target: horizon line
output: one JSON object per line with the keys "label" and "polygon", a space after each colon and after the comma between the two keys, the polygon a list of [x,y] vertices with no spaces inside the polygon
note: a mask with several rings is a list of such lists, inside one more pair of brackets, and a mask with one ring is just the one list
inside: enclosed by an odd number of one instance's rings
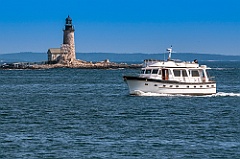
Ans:
{"label": "horizon line", "polygon": [[[167,52],[163,53],[165,52],[154,53],[140,52],[77,52],[75,53],[82,54],[80,53],[87,54],[92,54],[96,53],[97,55],[97,53],[102,54],[150,54],[148,55],[155,54],[153,55],[158,54],[168,54]],[[213,55],[228,56],[240,56],[240,55],[235,55],[231,54],[229,55],[218,53],[202,53],[198,52],[200,53],[196,52],[195,53],[191,52],[173,52],[173,54],[196,54],[209,55]],[[0,53],[0,55],[7,55],[14,54],[29,53],[47,54],[47,52],[39,52],[25,51],[21,51],[21,52],[5,53]]]}

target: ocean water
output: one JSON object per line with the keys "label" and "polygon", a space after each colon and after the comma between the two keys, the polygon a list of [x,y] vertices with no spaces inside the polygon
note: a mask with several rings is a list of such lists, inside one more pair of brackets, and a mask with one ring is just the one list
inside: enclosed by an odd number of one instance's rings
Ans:
{"label": "ocean water", "polygon": [[126,159],[147,158],[228,158],[240,158],[240,62],[222,62],[213,61],[209,62],[201,62],[213,68],[210,72],[217,82],[217,94],[209,96],[172,96],[147,93],[142,96],[129,96],[127,86],[122,79],[122,75],[139,73],[139,70],[131,69],[101,70],[89,69],[68,69],[30,70],[0,70],[0,158],[22,158],[26,159],[37,158],[100,158],[122,158]]}

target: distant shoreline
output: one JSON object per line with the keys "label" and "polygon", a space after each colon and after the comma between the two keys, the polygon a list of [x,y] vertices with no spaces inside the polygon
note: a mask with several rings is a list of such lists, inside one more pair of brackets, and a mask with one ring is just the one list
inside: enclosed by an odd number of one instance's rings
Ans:
{"label": "distant shoreline", "polygon": [[[106,59],[109,59],[109,61],[114,62],[120,63],[121,62],[127,62],[131,63],[142,62],[146,59],[156,59],[163,60],[167,58],[167,54],[160,53],[158,54],[136,53],[122,53],[124,54],[118,53],[76,53],[76,58],[82,60],[92,62],[102,61]],[[183,53],[173,53],[172,55],[172,59],[180,59],[183,61],[193,61],[194,59],[198,59],[198,61],[240,61],[240,56],[234,55],[225,55],[209,54],[205,54]],[[47,53],[31,53],[29,52],[25,53],[21,52],[23,53],[2,54],[0,54],[0,63],[19,62],[34,62],[47,61]]]}

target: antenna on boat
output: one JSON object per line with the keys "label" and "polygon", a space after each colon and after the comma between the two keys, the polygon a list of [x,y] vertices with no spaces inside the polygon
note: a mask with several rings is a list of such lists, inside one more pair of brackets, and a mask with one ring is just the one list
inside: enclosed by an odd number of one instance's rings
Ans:
{"label": "antenna on boat", "polygon": [[172,44],[171,47],[166,49],[166,52],[167,50],[169,54],[168,59],[169,60],[171,60],[172,47]]}

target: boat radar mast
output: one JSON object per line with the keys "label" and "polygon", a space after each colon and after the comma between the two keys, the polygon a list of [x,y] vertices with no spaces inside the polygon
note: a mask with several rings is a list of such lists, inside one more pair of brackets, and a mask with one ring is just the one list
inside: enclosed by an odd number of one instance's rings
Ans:
{"label": "boat radar mast", "polygon": [[167,52],[169,53],[168,60],[171,60],[172,47],[172,44],[171,47],[166,49]]}

